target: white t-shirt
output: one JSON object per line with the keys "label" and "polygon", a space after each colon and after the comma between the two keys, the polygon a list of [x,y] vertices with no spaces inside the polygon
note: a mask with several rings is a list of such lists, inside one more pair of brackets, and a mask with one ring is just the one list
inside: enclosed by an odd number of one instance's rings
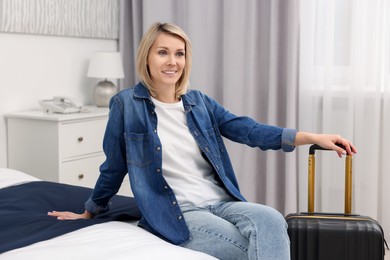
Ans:
{"label": "white t-shirt", "polygon": [[212,167],[202,155],[200,150],[187,125],[185,113],[182,101],[175,103],[163,103],[153,98],[152,99],[156,107],[155,111],[158,119],[157,130],[162,146],[162,172],[167,182],[174,192],[180,206],[204,206],[227,200],[231,200],[231,198],[223,187],[215,179],[215,174]]}

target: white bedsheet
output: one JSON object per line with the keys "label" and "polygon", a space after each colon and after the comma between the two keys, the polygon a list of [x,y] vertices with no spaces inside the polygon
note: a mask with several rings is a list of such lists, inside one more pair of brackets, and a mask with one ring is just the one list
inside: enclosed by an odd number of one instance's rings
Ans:
{"label": "white bedsheet", "polygon": [[[81,259],[85,260],[90,259],[118,260],[125,259],[169,259],[202,260],[217,259],[212,256],[173,245],[160,239],[141,228],[137,227],[136,222],[124,222],[112,221],[87,227],[52,239],[40,242],[18,249],[13,250],[0,254],[0,259],[10,260],[31,259],[56,259],[54,260],[70,259],[74,260]],[[6,187],[32,181],[38,181],[40,180],[21,172],[15,170],[0,168],[0,188]]]}

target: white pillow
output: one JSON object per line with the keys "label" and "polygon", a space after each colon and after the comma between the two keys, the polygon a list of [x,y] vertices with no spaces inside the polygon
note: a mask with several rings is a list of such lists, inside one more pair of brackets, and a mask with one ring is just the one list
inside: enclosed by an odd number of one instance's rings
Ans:
{"label": "white pillow", "polygon": [[8,168],[0,168],[0,188],[2,188],[6,187],[20,184],[33,181],[39,181],[39,179],[37,178],[17,170],[12,169]]}

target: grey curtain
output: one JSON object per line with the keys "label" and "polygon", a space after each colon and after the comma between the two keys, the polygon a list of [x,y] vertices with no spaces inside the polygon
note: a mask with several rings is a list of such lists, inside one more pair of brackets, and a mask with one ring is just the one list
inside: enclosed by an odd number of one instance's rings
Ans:
{"label": "grey curtain", "polygon": [[[193,47],[193,67],[191,79],[191,88],[200,90],[214,98],[234,114],[250,116],[259,122],[292,128],[297,127],[298,57],[298,33],[299,29],[298,16],[299,0],[213,0],[159,0],[127,1],[121,0],[121,18],[120,51],[124,54],[126,77],[122,82],[122,88],[134,85],[137,81],[134,68],[136,48],[143,32],[155,21],[176,23],[186,31],[192,41]],[[286,154],[280,151],[262,151],[225,140],[243,193],[249,201],[270,205],[285,214],[297,210],[297,152]]]}
{"label": "grey curtain", "polygon": [[143,32],[142,23],[142,1],[136,0],[120,0],[119,13],[119,40],[118,42],[119,48],[118,48],[122,55],[124,68],[125,78],[120,80],[119,81],[119,89],[123,89],[134,85],[137,81],[135,60],[137,49],[138,43],[140,42]]}

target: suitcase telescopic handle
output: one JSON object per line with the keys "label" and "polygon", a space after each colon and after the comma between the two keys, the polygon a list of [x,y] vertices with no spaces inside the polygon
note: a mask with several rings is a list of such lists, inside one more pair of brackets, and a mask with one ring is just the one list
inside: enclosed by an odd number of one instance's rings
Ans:
{"label": "suitcase telescopic handle", "polygon": [[[311,145],[309,149],[308,173],[308,213],[314,213],[315,189],[315,150],[329,150],[322,147],[318,145]],[[352,210],[352,156],[347,154],[345,161],[345,195],[344,210],[344,214],[351,214]],[[337,145],[344,149],[346,148],[338,143]]]}
{"label": "suitcase telescopic handle", "polygon": [[[309,154],[315,154],[315,151],[318,150],[330,150],[325,148],[324,148],[316,144],[314,144],[310,146],[309,150]],[[343,146],[339,144],[335,144],[338,146],[344,149],[344,146]]]}

